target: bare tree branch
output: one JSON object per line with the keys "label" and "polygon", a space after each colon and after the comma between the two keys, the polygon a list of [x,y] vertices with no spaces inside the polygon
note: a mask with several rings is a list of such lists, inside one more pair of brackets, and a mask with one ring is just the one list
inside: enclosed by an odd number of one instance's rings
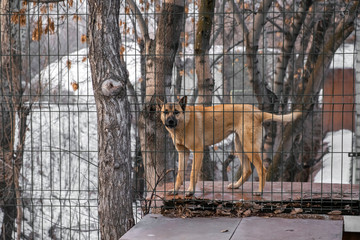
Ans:
{"label": "bare tree branch", "polygon": [[234,0],[230,0],[230,3],[234,11],[234,15],[235,19],[240,26],[242,26],[243,33],[246,46],[247,68],[250,82],[253,84],[254,91],[259,104],[259,108],[266,111],[273,112],[273,104],[276,100],[276,96],[270,89],[267,82],[261,77],[258,65],[257,53],[258,49],[258,43],[261,33],[266,22],[266,17],[272,3],[272,0],[266,0],[262,1],[258,10],[255,16],[255,19],[250,32],[248,29],[244,21],[244,18],[233,1]]}
{"label": "bare tree branch", "polygon": [[141,12],[140,11],[136,4],[133,0],[126,0],[126,1],[130,8],[133,14],[136,18],[138,22],[140,30],[143,36],[143,38],[145,42],[145,45],[150,39],[148,31],[148,28],[144,19]]}
{"label": "bare tree branch", "polygon": [[[322,20],[318,21],[315,27],[315,32],[309,54],[305,65],[305,69],[304,69],[301,77],[300,80],[303,86],[307,86],[308,81],[311,74],[314,69],[316,61],[317,61],[320,55],[320,53],[324,46],[325,36],[326,34],[329,30],[331,18],[333,18],[335,7],[333,4],[330,4],[325,7],[324,12],[324,16]],[[299,96],[302,95],[304,90],[305,90],[305,87],[297,90],[297,94],[295,95]],[[300,98],[299,101],[301,100]]]}
{"label": "bare tree branch", "polygon": [[62,2],[65,0],[29,0],[26,2],[41,3],[55,3]]}
{"label": "bare tree branch", "polygon": [[291,56],[291,53],[294,47],[296,39],[300,32],[300,30],[306,16],[308,10],[312,3],[312,0],[303,0],[300,4],[299,8],[293,20],[292,26],[290,26],[289,33],[287,30],[285,33],[285,41],[282,48],[282,54],[278,57],[275,69],[274,89],[274,93],[279,97],[283,94],[283,87],[285,74],[288,63]]}
{"label": "bare tree branch", "polygon": [[[293,82],[295,78],[295,80],[299,80],[300,78],[300,74],[297,74],[301,69],[303,65],[306,54],[305,54],[310,41],[310,38],[311,34],[316,22],[314,18],[315,18],[315,7],[311,7],[309,10],[308,15],[304,21],[305,21],[302,28],[302,38],[301,36],[300,42],[302,46],[302,51],[297,58],[296,55],[293,55],[293,58],[296,59],[294,63],[294,61],[290,59],[290,64],[288,67],[288,75],[289,77],[286,85],[288,86],[285,90],[285,96],[288,96],[291,90],[294,94],[295,93],[294,89],[293,89],[289,87],[290,85],[295,86],[299,85],[298,84]],[[285,104],[289,101],[285,100]]]}
{"label": "bare tree branch", "polygon": [[[313,106],[312,101],[313,97],[317,95],[327,69],[328,69],[335,52],[344,41],[354,30],[354,20],[357,16],[359,5],[359,1],[355,1],[349,10],[349,12],[338,24],[335,31],[334,37],[329,39],[327,43],[324,46],[323,50],[320,54],[320,56],[317,60],[313,71],[312,72],[303,95],[303,100],[299,102],[294,108],[300,110],[310,111]],[[305,120],[308,114],[303,114],[304,116],[297,119],[292,123],[290,123],[285,127],[284,136],[274,158],[273,162],[269,169],[267,177],[269,181],[277,179],[282,176],[279,172],[279,168],[283,162],[282,158],[287,156],[281,156],[285,153],[290,153],[293,145],[293,139],[301,128],[297,128],[296,126],[301,126],[301,122]],[[305,106],[301,105],[305,103]]]}
{"label": "bare tree branch", "polygon": [[276,27],[280,32],[285,33],[287,32],[274,21],[270,18],[268,17],[265,19],[268,21]]}
{"label": "bare tree branch", "polygon": [[249,32],[249,31],[245,23],[245,20],[243,15],[240,11],[238,7],[234,2],[234,0],[230,0],[229,2],[234,12],[234,17],[237,23],[241,26],[244,36],[248,34]]}

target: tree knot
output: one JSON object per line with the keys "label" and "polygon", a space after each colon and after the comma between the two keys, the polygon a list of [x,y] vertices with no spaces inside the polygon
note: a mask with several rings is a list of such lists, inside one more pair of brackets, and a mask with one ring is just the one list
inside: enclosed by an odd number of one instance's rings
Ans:
{"label": "tree knot", "polygon": [[125,91],[125,90],[122,83],[113,79],[107,79],[103,81],[101,85],[101,93],[106,96],[111,96],[120,95],[121,93]]}

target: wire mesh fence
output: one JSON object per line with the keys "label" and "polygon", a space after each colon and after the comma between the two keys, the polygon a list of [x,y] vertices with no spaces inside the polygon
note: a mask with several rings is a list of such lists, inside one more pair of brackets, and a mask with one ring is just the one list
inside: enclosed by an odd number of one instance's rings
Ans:
{"label": "wire mesh fence", "polygon": [[[127,147],[130,153],[131,177],[125,184],[131,185],[135,223],[149,212],[188,217],[203,215],[248,216],[252,214],[314,213],[343,214],[359,214],[360,167],[359,160],[359,53],[358,1],[138,1],[128,0],[120,3],[116,23],[121,36],[113,45],[118,46],[119,62],[126,67],[126,94],[122,92],[115,94],[127,96],[131,108],[123,110],[131,117]],[[0,122],[0,175],[1,239],[99,239],[101,226],[99,212],[101,204],[99,185],[100,159],[99,136],[110,134],[117,128],[98,132],[104,122],[97,122],[100,111],[94,66],[100,66],[92,48],[94,41],[104,41],[110,34],[104,26],[103,36],[98,39],[90,35],[94,15],[87,1],[17,1],[1,1],[0,24],[1,31],[0,92],[1,101]],[[103,43],[101,58],[113,64],[106,50],[109,46]],[[109,105],[113,104],[111,93],[105,99]],[[110,81],[104,88],[117,88]],[[97,17],[102,19],[100,3]],[[118,6],[109,0],[110,9]],[[113,169],[123,169],[115,163]]]}

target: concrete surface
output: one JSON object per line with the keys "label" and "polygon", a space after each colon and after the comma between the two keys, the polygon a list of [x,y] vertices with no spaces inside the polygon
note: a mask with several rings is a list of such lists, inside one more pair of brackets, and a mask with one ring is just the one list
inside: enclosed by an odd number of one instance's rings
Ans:
{"label": "concrete surface", "polygon": [[145,240],[150,239],[155,240],[263,240],[278,240],[285,239],[298,240],[311,239],[315,240],[320,239],[325,240],[342,240],[343,220],[326,220],[304,219],[266,218],[257,217],[241,218],[212,217],[210,218],[171,218],[156,214],[147,215],[121,238],[121,240]]}

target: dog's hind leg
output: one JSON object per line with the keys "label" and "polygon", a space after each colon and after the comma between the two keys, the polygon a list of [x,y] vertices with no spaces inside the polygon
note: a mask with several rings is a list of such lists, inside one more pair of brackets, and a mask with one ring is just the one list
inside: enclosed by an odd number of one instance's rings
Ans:
{"label": "dog's hind leg", "polygon": [[263,165],[260,154],[260,145],[261,145],[258,140],[260,139],[259,134],[261,137],[261,132],[259,133],[255,132],[254,135],[252,131],[245,131],[244,137],[246,141],[247,142],[243,141],[244,154],[245,153],[249,160],[248,165],[244,164],[244,167],[247,166],[249,170],[244,176],[245,178],[241,177],[237,183],[233,186],[234,188],[242,185],[247,179],[251,174],[252,170],[251,172],[250,162],[254,165],[257,171],[259,178],[259,191],[254,193],[254,195],[260,195],[262,194],[266,179],[266,170],[264,166]]}
{"label": "dog's hind leg", "polygon": [[241,157],[243,151],[240,139],[237,133],[235,136],[235,147],[236,155],[241,162],[242,174],[240,178],[236,183],[232,183],[228,185],[229,190],[230,189],[235,188],[239,188],[243,183],[247,181],[247,180],[250,176],[252,171],[251,168],[251,166],[249,160],[245,155],[245,157]]}
{"label": "dog's hind leg", "polygon": [[263,165],[263,163],[261,159],[260,155],[261,154],[257,151],[253,153],[253,163],[257,171],[259,178],[259,188],[258,192],[255,192],[254,195],[262,195],[266,180],[266,169]]}
{"label": "dog's hind leg", "polygon": [[180,188],[184,181],[187,164],[189,158],[190,152],[187,148],[178,145],[176,148],[178,152],[178,162],[179,160],[178,167],[178,171],[177,175],[174,189],[171,190],[166,194],[171,195],[177,195]]}
{"label": "dog's hind leg", "polygon": [[193,160],[191,173],[190,180],[190,185],[187,191],[186,196],[188,197],[193,195],[195,191],[196,184],[199,176],[200,171],[202,170],[203,154],[203,147],[202,149],[194,150],[194,158]]}
{"label": "dog's hind leg", "polygon": [[255,132],[252,136],[252,132],[249,131],[248,134],[245,134],[248,140],[247,144],[244,144],[244,151],[248,157],[250,161],[255,167],[259,177],[259,188],[258,192],[255,192],[254,195],[262,195],[264,186],[265,186],[266,176],[266,170],[263,164],[261,157],[260,146],[261,148],[261,132]]}

